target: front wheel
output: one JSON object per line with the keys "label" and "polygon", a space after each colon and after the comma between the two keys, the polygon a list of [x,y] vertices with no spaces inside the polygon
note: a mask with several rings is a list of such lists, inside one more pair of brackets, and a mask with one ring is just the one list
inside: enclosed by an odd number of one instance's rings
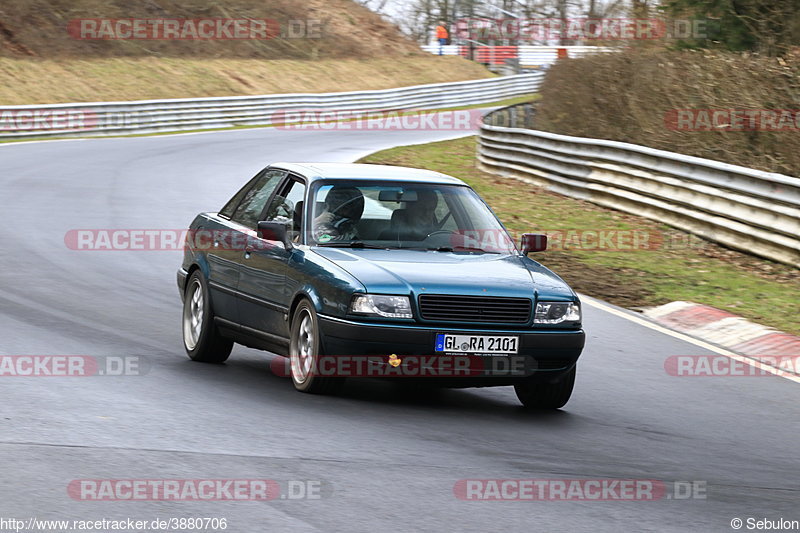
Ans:
{"label": "front wheel", "polygon": [[330,394],[337,391],[343,383],[343,378],[319,376],[319,356],[321,355],[322,339],[317,317],[315,310],[308,300],[303,300],[295,310],[291,324],[290,355],[291,376],[294,386],[298,391],[317,394]]}
{"label": "front wheel", "polygon": [[233,341],[222,336],[214,323],[214,315],[206,282],[199,269],[193,273],[189,278],[186,285],[184,301],[182,325],[184,346],[188,356],[195,361],[213,363],[221,363],[227,360],[232,350]]}
{"label": "front wheel", "polygon": [[557,409],[563,407],[569,400],[573,391],[576,374],[576,367],[574,367],[554,383],[538,382],[533,381],[533,378],[528,378],[516,384],[515,389],[516,394],[521,403],[527,408],[532,409]]}

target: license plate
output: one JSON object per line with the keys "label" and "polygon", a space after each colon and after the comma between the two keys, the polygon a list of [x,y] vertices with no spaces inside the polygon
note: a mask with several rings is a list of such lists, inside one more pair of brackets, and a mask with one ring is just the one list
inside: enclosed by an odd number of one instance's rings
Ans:
{"label": "license plate", "polygon": [[436,334],[435,352],[442,352],[464,353],[479,354],[516,354],[518,351],[519,337],[513,336],[494,336],[472,335]]}

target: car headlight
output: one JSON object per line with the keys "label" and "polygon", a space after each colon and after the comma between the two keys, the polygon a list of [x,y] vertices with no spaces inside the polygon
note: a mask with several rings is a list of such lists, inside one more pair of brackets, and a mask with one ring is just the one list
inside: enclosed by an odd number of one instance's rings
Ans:
{"label": "car headlight", "polygon": [[575,302],[537,302],[534,320],[535,324],[558,324],[564,322],[581,322],[581,313],[580,304]]}
{"label": "car headlight", "polygon": [[409,298],[405,296],[375,295],[366,294],[360,294],[354,296],[350,306],[350,313],[357,314],[385,317],[390,318],[413,318]]}

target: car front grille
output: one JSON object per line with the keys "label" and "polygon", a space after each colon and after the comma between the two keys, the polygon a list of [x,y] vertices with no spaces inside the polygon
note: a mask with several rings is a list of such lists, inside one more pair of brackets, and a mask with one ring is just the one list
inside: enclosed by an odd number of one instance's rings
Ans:
{"label": "car front grille", "polygon": [[454,322],[480,322],[504,324],[526,324],[530,318],[532,303],[531,299],[525,298],[474,296],[446,295],[425,294],[420,296],[418,301],[421,316],[424,320]]}

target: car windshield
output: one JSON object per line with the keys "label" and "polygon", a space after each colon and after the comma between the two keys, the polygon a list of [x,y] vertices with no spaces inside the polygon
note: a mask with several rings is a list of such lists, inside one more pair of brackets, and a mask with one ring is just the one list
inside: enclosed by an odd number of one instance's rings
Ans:
{"label": "car windshield", "polygon": [[309,243],[321,246],[380,248],[399,248],[458,252],[506,254],[515,252],[513,241],[489,208],[473,190],[465,186],[453,185],[357,180],[319,183],[311,194],[313,201]]}

